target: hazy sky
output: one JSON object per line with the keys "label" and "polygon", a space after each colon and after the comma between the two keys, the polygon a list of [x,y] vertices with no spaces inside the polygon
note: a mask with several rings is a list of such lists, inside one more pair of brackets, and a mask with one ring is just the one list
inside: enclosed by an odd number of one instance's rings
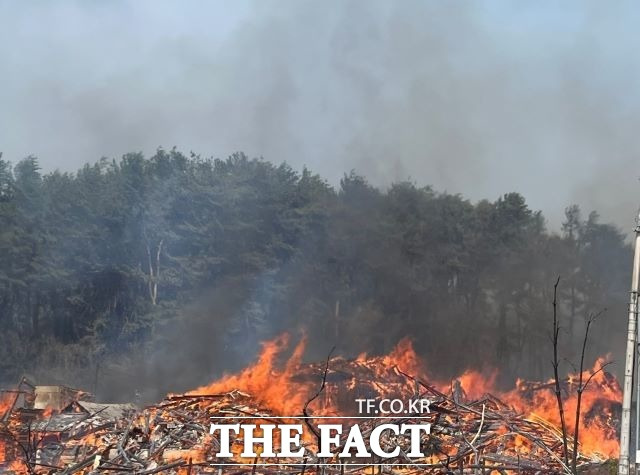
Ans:
{"label": "hazy sky", "polygon": [[132,150],[151,154],[159,145],[221,158],[239,150],[277,162],[285,160],[297,168],[307,165],[334,183],[353,167],[379,186],[406,179],[470,197],[494,199],[506,191],[521,191],[533,207],[542,209],[555,227],[565,206],[574,201],[629,229],[640,200],[639,139],[640,3],[620,1],[384,1],[155,1],[11,1],[0,0],[0,149],[11,162],[31,153],[39,156],[44,169],[73,170],[102,156],[117,157]]}

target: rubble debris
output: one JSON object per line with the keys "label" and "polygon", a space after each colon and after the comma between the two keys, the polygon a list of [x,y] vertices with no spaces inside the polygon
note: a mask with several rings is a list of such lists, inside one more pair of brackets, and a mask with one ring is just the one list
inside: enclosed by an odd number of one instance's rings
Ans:
{"label": "rubble debris", "polygon": [[74,401],[89,401],[93,399],[93,395],[77,389],[70,388],[66,386],[58,385],[53,386],[34,386],[35,399],[33,408],[38,409],[51,409],[59,411]]}
{"label": "rubble debris", "polygon": [[[457,380],[443,384],[430,381],[410,346],[401,346],[389,355],[374,357],[361,356],[355,359],[329,358],[326,363],[304,364],[297,359],[303,353],[297,349],[281,370],[274,363],[277,351],[265,344],[266,349],[254,366],[188,393],[168,396],[161,402],[142,409],[130,404],[105,404],[86,401],[84,393],[57,411],[29,407],[29,386],[19,388],[26,404],[15,404],[15,393],[7,393],[0,401],[0,472],[43,474],[147,474],[160,473],[188,475],[212,473],[219,475],[294,474],[316,473],[369,475],[376,472],[394,475],[416,473],[571,473],[564,462],[562,433],[552,417],[557,416],[553,388],[547,383],[518,382],[514,390],[502,393],[491,391],[492,383],[478,373],[467,372]],[[241,458],[242,441],[238,435],[232,445],[233,459],[215,457],[220,447],[215,433],[210,435],[212,417],[219,423],[237,423],[240,417],[246,423],[277,423],[290,416],[292,423],[300,423],[300,415],[309,414],[306,424],[317,427],[321,416],[339,416],[344,426],[353,421],[356,398],[425,398],[429,400],[431,432],[421,436],[422,458],[408,458],[403,436],[384,436],[382,442],[384,451],[390,452],[397,445],[402,449],[397,457],[383,460],[359,459],[360,466],[335,457],[319,458],[316,437],[303,438],[306,453],[301,459]],[[599,372],[585,398],[582,422],[585,426],[578,449],[578,470],[592,469],[604,463],[616,453],[620,406],[620,387],[614,377],[606,372]],[[369,433],[380,423],[419,423],[416,414],[397,414],[383,419],[359,419],[362,434]],[[560,384],[570,408],[576,389],[575,378],[571,375]],[[568,438],[569,451],[573,450],[573,441]],[[337,446],[335,455],[343,450]]]}
{"label": "rubble debris", "polygon": [[[30,469],[36,473],[131,473],[144,474],[161,473],[238,473],[238,466],[224,466],[228,459],[215,459],[216,439],[208,433],[212,415],[230,423],[239,417],[255,417],[255,421],[268,421],[273,414],[250,395],[235,390],[231,393],[169,396],[160,403],[137,412],[132,405],[115,405],[75,402],[58,414],[52,414],[28,426],[32,434],[36,434],[37,445]],[[496,397],[489,395],[474,401],[461,401],[421,382],[422,396],[431,399],[432,433],[424,436],[422,441],[425,458],[409,460],[402,453],[399,457],[385,461],[389,466],[398,465],[410,470],[425,473],[443,473],[447,472],[472,473],[477,469],[502,471],[517,470],[521,473],[567,473],[569,469],[563,465],[561,435],[557,428],[541,419],[527,418]],[[302,460],[261,460],[279,465],[251,468],[252,460],[247,462],[252,473],[298,473],[312,470],[315,463],[332,463],[326,459],[318,460],[314,443],[311,439],[306,445],[308,455]],[[19,433],[26,428],[20,424],[20,410],[10,416],[5,432]],[[579,468],[605,462],[604,457],[579,455]],[[380,421],[370,419],[360,423],[362,432],[370,431]],[[364,472],[364,467],[330,467],[336,471]],[[412,422],[412,416],[404,416],[388,422]],[[402,440],[384,440],[387,450]],[[16,467],[15,462],[12,468],[18,473],[27,473],[27,467]]]}

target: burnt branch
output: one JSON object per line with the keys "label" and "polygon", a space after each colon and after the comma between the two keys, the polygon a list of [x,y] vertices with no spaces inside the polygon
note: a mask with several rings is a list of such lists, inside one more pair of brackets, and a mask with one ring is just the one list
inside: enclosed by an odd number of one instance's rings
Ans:
{"label": "burnt branch", "polygon": [[582,345],[581,354],[579,373],[579,380],[577,392],[577,401],[575,417],[575,421],[573,441],[572,468],[573,473],[577,473],[577,458],[578,452],[579,430],[582,395],[587,386],[595,375],[603,371],[605,367],[612,362],[608,362],[604,364],[596,371],[591,374],[583,384],[584,363],[586,348],[588,343],[589,333],[591,326],[595,321],[603,312],[604,310],[595,315],[590,315],[586,323],[586,327]]}
{"label": "burnt branch", "polygon": [[303,414],[305,417],[305,422],[306,424],[316,437],[318,444],[318,448],[320,445],[320,434],[317,429],[310,421],[310,417],[308,411],[308,407],[314,400],[318,398],[325,388],[329,365],[331,357],[336,348],[337,347],[333,346],[328,355],[326,361],[321,385],[319,389],[314,396],[309,399],[305,404],[303,408]]}
{"label": "burnt branch", "polygon": [[561,424],[561,428],[563,445],[563,456],[565,465],[568,466],[568,452],[567,431],[559,375],[559,360],[558,356],[559,336],[560,328],[557,309],[557,291],[560,280],[560,276],[559,275],[554,285],[552,307],[553,305],[553,332],[552,336],[553,350],[553,360],[552,364],[554,372],[555,392]]}

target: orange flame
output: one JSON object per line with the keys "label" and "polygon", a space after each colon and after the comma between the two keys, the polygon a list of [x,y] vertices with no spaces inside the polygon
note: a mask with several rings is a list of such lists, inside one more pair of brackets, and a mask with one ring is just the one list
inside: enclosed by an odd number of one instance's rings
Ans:
{"label": "orange flame", "polygon": [[[290,336],[286,334],[264,343],[257,362],[237,374],[225,376],[219,380],[189,393],[193,394],[226,392],[236,389],[250,393],[271,410],[282,415],[298,415],[305,403],[318,389],[318,378],[304,382],[298,375],[306,370],[302,363],[306,339],[297,344],[292,354],[281,368],[278,364],[279,357],[286,352],[290,342]],[[614,457],[620,451],[611,408],[621,401],[621,389],[614,377],[600,369],[606,360],[600,358],[591,370],[583,372],[583,384],[593,374],[597,372],[582,395],[580,430],[579,437],[582,452]],[[478,399],[488,393],[495,395],[521,413],[529,417],[539,417],[559,426],[558,408],[552,381],[537,385],[534,391],[523,381],[518,381],[515,388],[507,392],[496,390],[495,385],[498,374],[497,370],[481,372],[468,370],[456,378],[464,392],[464,396],[470,400]],[[393,372],[396,367],[403,372],[430,382],[443,393],[451,393],[452,382],[437,381],[429,377],[425,364],[417,354],[410,340],[405,338],[388,354],[380,357],[369,357],[363,353],[353,362],[373,372],[368,383],[383,397],[398,394],[397,373]],[[565,389],[564,406],[569,437],[573,436],[578,394],[578,375],[570,375]],[[340,399],[336,392],[357,389],[358,383],[354,381],[345,381],[336,388],[328,388],[322,403],[323,413],[345,413],[336,401]],[[330,367],[347,363],[342,358],[333,358]],[[407,391],[406,379],[402,379],[402,391]]]}
{"label": "orange flame", "polygon": [[[256,363],[237,374],[224,376],[219,380],[190,392],[187,394],[210,394],[223,393],[235,390],[245,391],[253,395],[262,403],[266,405],[272,410],[283,415],[297,415],[307,400],[311,388],[306,385],[302,386],[292,382],[295,371],[301,364],[307,338],[302,339],[296,346],[291,356],[286,362],[283,369],[279,369],[277,363],[279,356],[287,350],[290,339],[289,334],[284,334],[272,340],[263,343],[261,353]],[[288,413],[294,409],[295,413]]]}
{"label": "orange flame", "polygon": [[[533,419],[541,418],[558,428],[559,422],[558,410],[553,381],[534,383],[521,380],[510,391],[498,391],[495,386],[498,370],[483,371],[467,370],[452,381],[443,381],[430,377],[427,366],[418,355],[409,339],[403,339],[385,356],[369,356],[364,354],[352,361],[337,356],[330,360],[325,389],[315,401],[312,413],[348,417],[349,409],[354,409],[356,398],[409,398],[414,396],[419,384],[408,382],[406,375],[410,375],[446,394],[456,391],[456,396],[470,402],[481,398],[486,394],[493,394],[525,417]],[[304,337],[291,349],[291,336],[284,334],[263,344],[261,352],[255,363],[235,374],[230,374],[188,393],[193,396],[229,393],[237,390],[248,393],[267,413],[284,416],[297,416],[310,398],[318,392],[320,379],[325,370],[325,362],[314,364],[303,364],[306,341]],[[619,450],[616,427],[617,409],[621,400],[621,389],[616,379],[601,369],[606,360],[600,358],[592,368],[582,374],[583,385],[590,378],[589,386],[582,393],[579,441],[581,454],[616,457]],[[184,448],[166,448],[162,456],[165,461],[180,459],[194,463],[205,463],[212,444],[207,438]],[[580,375],[571,375],[561,383],[569,438],[573,436],[579,389]],[[517,454],[533,453],[536,449],[530,440],[516,434],[509,442],[511,451]],[[5,456],[5,447],[0,436],[0,469],[14,470],[18,473],[26,473],[26,468],[19,460],[13,461]],[[81,439],[84,445],[97,446],[102,443],[96,433],[86,435]],[[0,400],[0,415],[3,407],[10,408],[11,401]],[[46,419],[53,413],[48,408],[39,416]],[[181,474],[190,472],[190,464],[179,469]],[[19,416],[13,414],[10,423],[18,423]]]}

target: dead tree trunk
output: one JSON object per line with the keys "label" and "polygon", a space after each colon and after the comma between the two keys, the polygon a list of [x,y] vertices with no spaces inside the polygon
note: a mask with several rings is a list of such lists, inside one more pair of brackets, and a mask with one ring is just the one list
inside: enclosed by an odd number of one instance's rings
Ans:
{"label": "dead tree trunk", "polygon": [[563,456],[565,465],[568,466],[568,454],[567,431],[562,396],[561,391],[559,374],[558,369],[559,365],[558,352],[559,337],[560,327],[557,314],[557,290],[560,280],[559,276],[554,286],[553,303],[553,333],[552,337],[553,349],[553,361],[552,363],[554,371],[555,391],[558,407],[561,424],[563,447]]}
{"label": "dead tree trunk", "polygon": [[153,305],[157,305],[158,291],[158,285],[160,274],[160,259],[163,246],[163,239],[160,240],[155,250],[155,263],[152,254],[152,250],[148,239],[146,239],[146,248],[148,260],[148,288],[150,299]]}

